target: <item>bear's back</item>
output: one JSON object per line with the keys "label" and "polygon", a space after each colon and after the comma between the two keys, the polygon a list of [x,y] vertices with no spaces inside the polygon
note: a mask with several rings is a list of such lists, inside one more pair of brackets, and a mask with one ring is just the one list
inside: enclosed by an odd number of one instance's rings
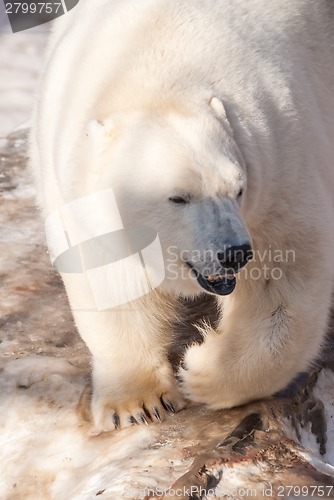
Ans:
{"label": "bear's back", "polygon": [[[185,101],[189,105],[204,102],[214,95],[224,98],[226,105],[234,106],[248,134],[268,143],[268,157],[272,156],[274,138],[282,156],[292,143],[307,142],[320,129],[324,139],[324,145],[319,144],[319,149],[327,147],[326,157],[333,152],[325,142],[334,135],[334,100],[332,90],[334,86],[334,17],[332,4],[325,0],[206,0],[95,0],[93,6],[90,0],[81,0],[76,8],[60,20],[50,43],[48,61],[42,83],[42,90],[37,112],[39,117],[37,127],[32,134],[38,136],[44,173],[58,171],[60,177],[69,164],[79,169],[87,154],[84,144],[87,123],[92,119],[105,119],[113,115],[153,105],[158,107],[175,98]],[[309,137],[303,139],[297,126],[298,122],[309,122]]]}

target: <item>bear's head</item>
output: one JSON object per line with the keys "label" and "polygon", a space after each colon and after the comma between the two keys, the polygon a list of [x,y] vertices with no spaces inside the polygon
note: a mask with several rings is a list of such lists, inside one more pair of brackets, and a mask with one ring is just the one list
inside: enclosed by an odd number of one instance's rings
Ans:
{"label": "bear's head", "polygon": [[234,141],[232,132],[221,101],[214,98],[201,107],[189,109],[181,105],[166,104],[124,113],[115,113],[112,117],[90,125],[89,134],[92,139],[94,157],[99,156],[98,168],[94,169],[95,191],[109,187],[113,189],[124,227],[144,226],[152,229],[158,233],[164,259],[165,275],[162,287],[179,295],[194,296],[204,291],[220,295],[230,294],[236,286],[236,275],[252,256],[251,239],[243,217],[247,184],[246,169],[240,152]]}

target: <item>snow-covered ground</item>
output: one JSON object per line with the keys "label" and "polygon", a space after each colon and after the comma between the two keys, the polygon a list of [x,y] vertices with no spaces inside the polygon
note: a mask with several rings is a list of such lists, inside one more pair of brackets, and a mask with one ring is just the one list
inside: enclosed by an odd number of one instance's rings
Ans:
{"label": "snow-covered ground", "polygon": [[16,127],[30,119],[33,102],[47,38],[46,28],[42,31],[34,30],[14,34],[10,32],[0,32],[0,137],[4,137]]}
{"label": "snow-covered ground", "polygon": [[[190,407],[161,425],[133,428],[100,436],[91,436],[89,424],[79,418],[76,407],[81,393],[89,379],[90,367],[88,352],[74,330],[62,285],[50,265],[44,242],[44,231],[34,206],[34,192],[29,174],[26,169],[24,140],[19,137],[8,144],[5,139],[0,141],[0,274],[0,388],[0,498],[4,500],[74,499],[89,500],[98,497],[116,500],[125,498],[142,499],[150,493],[150,488],[180,488],[184,495],[168,493],[167,498],[188,498],[186,489],[191,486],[216,489],[203,498],[242,498],[250,488],[262,499],[263,491],[279,485],[296,484],[300,486],[324,485],[330,488],[334,483],[334,375],[331,369],[322,370],[313,389],[303,391],[290,408],[291,400],[262,402],[226,412],[209,412],[200,407]],[[41,32],[27,32],[16,34],[0,32],[0,136],[4,137],[16,127],[29,119],[47,36],[44,28]],[[227,444],[216,447],[244,418],[253,413],[260,415],[263,427],[254,431],[254,445],[251,439],[245,452],[236,452]],[[316,436],[322,443],[327,435],[326,454],[321,457]],[[301,416],[297,425],[288,417],[292,414]],[[296,429],[300,436],[304,449],[297,444]],[[246,433],[245,444],[251,435]]]}

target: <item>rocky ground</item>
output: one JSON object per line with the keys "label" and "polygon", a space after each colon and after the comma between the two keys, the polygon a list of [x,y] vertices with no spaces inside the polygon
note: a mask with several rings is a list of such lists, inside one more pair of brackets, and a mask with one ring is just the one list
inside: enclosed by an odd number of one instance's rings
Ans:
{"label": "rocky ground", "polygon": [[[27,166],[25,133],[17,132],[3,141],[0,153],[0,351],[1,358],[0,377],[0,454],[1,458],[0,499],[35,499],[91,499],[97,497],[113,499],[176,498],[243,498],[249,496],[261,498],[316,497],[334,498],[334,359],[330,332],[328,348],[312,372],[302,377],[280,396],[228,411],[207,411],[203,407],[192,405],[164,423],[145,427],[136,427],[99,436],[90,436],[90,425],[78,416],[77,407],[80,395],[90,378],[90,363],[89,354],[75,330],[62,284],[57,274],[51,267],[45,245],[43,226],[34,204],[34,191]],[[176,341],[170,356],[177,363],[183,348],[195,334],[189,321],[176,330]],[[214,315],[211,303],[201,304],[185,304],[193,321],[208,306]]]}

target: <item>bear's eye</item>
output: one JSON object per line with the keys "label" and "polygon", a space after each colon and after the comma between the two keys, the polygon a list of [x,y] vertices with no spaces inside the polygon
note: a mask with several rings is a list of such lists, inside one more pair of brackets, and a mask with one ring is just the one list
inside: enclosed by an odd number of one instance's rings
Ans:
{"label": "bear's eye", "polygon": [[182,196],[173,196],[168,198],[169,201],[175,204],[188,204],[189,202],[189,198]]}
{"label": "bear's eye", "polygon": [[241,188],[238,193],[237,196],[238,200],[239,199],[242,197],[243,193],[243,189]]}

